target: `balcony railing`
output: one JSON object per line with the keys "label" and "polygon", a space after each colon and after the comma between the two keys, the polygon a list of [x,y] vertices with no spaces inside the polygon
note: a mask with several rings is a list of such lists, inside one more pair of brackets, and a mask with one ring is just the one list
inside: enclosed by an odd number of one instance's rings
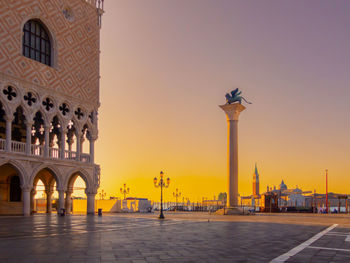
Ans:
{"label": "balcony railing", "polygon": [[[77,152],[65,150],[64,155],[64,159],[67,160],[71,160],[78,161],[86,163],[90,163],[91,159],[89,154],[81,153],[80,156],[80,160],[77,160]],[[11,152],[16,153],[23,154],[27,154],[26,147],[26,143],[14,141],[11,141]],[[31,146],[30,144],[30,156],[33,156],[44,157],[44,146],[40,145],[36,145],[32,144]],[[60,149],[50,147],[49,150],[49,157],[53,159],[61,159],[61,154]],[[6,140],[0,138],[0,151],[6,151]]]}
{"label": "balcony railing", "polygon": [[60,150],[57,148],[49,148],[49,156],[52,158],[60,158]]}
{"label": "balcony railing", "polygon": [[39,145],[31,145],[31,155],[39,156],[43,156],[44,155],[44,151],[43,146]]}
{"label": "balcony railing", "polygon": [[26,153],[26,143],[19,142],[15,141],[11,141],[11,151],[13,152],[22,153]]}
{"label": "balcony railing", "polygon": [[76,160],[77,156],[77,153],[73,151],[71,151],[65,150],[65,159],[74,160]]}

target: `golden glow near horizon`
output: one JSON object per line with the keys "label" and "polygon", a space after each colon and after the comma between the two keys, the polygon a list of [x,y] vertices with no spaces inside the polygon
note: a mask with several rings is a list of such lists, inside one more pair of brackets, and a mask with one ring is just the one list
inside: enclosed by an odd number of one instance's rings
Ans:
{"label": "golden glow near horizon", "polygon": [[[348,50],[350,37],[338,28],[350,27],[350,18],[337,9],[335,13],[322,5],[290,2],[255,2],[221,0],[217,1],[198,0],[188,1],[133,0],[129,1],[106,1],[101,34],[101,106],[99,114],[99,138],[96,145],[96,160],[101,166],[101,188],[110,196],[121,196],[119,190],[125,182],[130,188],[129,196],[144,197],[159,201],[159,189],[153,188],[153,179],[162,170],[172,180],[169,188],[165,190],[164,201],[174,201],[173,193],[177,187],[184,197],[196,202],[205,197],[211,199],[226,190],[227,173],[226,169],[227,131],[226,117],[218,105],[225,103],[224,94],[235,87],[239,87],[247,99],[253,102],[240,116],[239,127],[239,191],[241,195],[251,195],[255,161],[260,172],[260,192],[266,191],[266,185],[278,187],[283,178],[289,188],[298,188],[325,193],[325,168],[329,169],[329,192],[349,193],[350,175],[350,141],[349,102],[350,94],[348,72],[350,57]],[[324,27],[324,12],[328,12],[328,24]]]}

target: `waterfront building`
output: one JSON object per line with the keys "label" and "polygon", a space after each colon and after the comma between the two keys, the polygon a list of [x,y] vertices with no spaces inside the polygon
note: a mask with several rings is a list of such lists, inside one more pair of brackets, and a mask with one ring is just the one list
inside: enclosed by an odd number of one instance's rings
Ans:
{"label": "waterfront building", "polygon": [[72,191],[75,180],[79,176],[86,182],[87,212],[94,213],[95,196],[100,182],[100,169],[94,158],[94,145],[98,135],[97,115],[100,104],[99,99],[99,38],[103,5],[103,0],[18,0],[14,1],[0,0],[0,214],[21,214],[28,215],[34,212],[34,198],[39,180],[45,185],[46,212],[52,212],[52,198],[54,190],[58,192],[58,209],[65,209],[70,212]]}

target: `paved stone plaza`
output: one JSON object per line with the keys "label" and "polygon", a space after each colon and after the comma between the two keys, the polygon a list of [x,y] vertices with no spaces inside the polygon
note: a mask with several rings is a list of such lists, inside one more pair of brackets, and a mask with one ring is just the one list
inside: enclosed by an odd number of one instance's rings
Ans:
{"label": "paved stone plaza", "polygon": [[0,217],[0,262],[156,262],[270,262],[296,247],[333,225],[334,221],[344,222],[323,235],[313,243],[305,247],[285,262],[350,262],[350,242],[346,241],[347,236],[350,232],[346,222],[350,221],[350,217],[322,217],[319,221],[317,216],[281,216],[277,215],[237,216],[211,216],[207,214],[174,214],[166,214],[167,219],[163,221],[156,219],[156,214],[144,215],[139,214],[127,215],[82,216],[78,215],[62,217],[55,215],[37,215],[30,217]]}

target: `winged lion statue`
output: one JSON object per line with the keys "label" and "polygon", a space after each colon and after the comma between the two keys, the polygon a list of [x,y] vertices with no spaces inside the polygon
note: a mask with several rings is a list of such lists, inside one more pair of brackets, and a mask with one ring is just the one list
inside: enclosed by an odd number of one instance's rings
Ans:
{"label": "winged lion statue", "polygon": [[229,93],[226,93],[225,98],[226,96],[226,102],[227,104],[231,104],[236,102],[240,102],[238,103],[242,104],[242,100],[249,104],[253,104],[252,103],[248,101],[243,97],[241,95],[242,92],[237,88],[235,89]]}

